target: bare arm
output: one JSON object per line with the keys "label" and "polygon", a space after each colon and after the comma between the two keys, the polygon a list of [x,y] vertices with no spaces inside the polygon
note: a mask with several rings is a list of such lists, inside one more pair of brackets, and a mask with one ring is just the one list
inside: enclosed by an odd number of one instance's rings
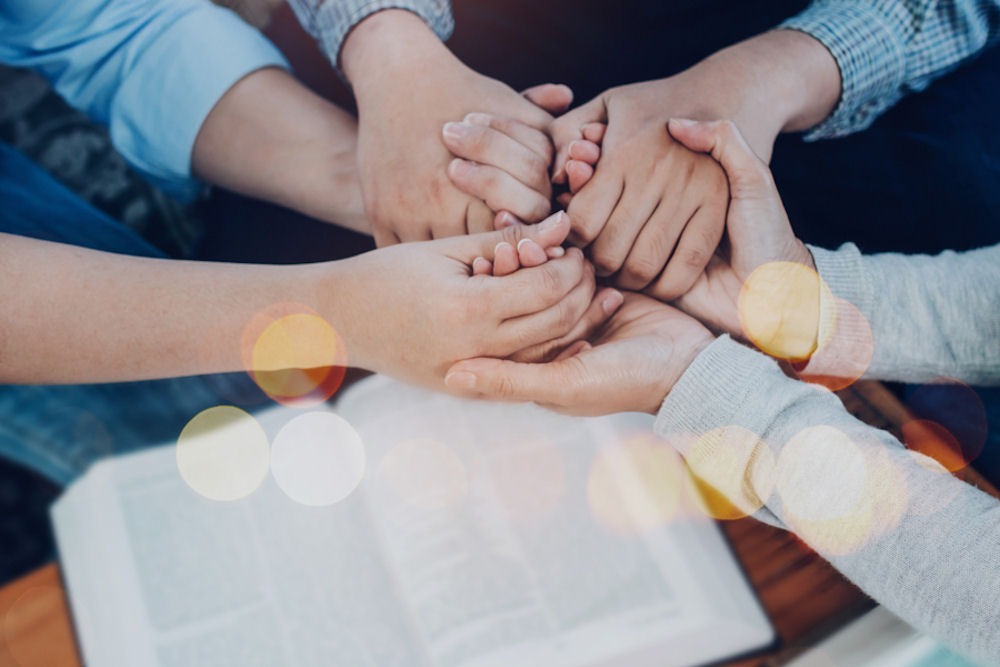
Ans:
{"label": "bare arm", "polygon": [[199,178],[244,194],[275,202],[300,211],[318,219],[365,233],[372,233],[365,214],[356,160],[357,123],[350,115],[310,91],[281,69],[265,68],[251,73],[229,89],[213,108],[198,133],[192,154],[192,170]]}
{"label": "bare arm", "polygon": [[[532,238],[546,249],[560,245],[570,230],[565,214],[539,225],[389,248],[338,261],[305,265],[275,266],[190,262],[125,256],[5,234],[0,237],[0,383],[66,383],[111,382],[231,371],[352,365],[389,374],[428,386],[443,388],[444,371],[458,359],[474,356],[507,356],[545,343],[574,333],[578,336],[606,317],[595,298],[594,272],[575,249],[542,265],[504,277],[472,275],[471,266],[476,256],[492,257],[497,245]],[[286,331],[288,354],[248,355],[255,342],[253,323],[277,305],[321,317],[335,333],[341,350],[330,350],[330,338],[298,337],[294,330]]]}

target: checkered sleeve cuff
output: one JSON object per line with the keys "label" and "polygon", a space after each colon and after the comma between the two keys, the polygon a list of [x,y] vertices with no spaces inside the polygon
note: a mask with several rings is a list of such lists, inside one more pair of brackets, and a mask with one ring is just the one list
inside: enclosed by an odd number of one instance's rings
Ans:
{"label": "checkered sleeve cuff", "polygon": [[449,0],[289,0],[290,5],[305,30],[318,41],[319,45],[332,63],[337,67],[341,49],[347,36],[354,27],[370,15],[386,9],[401,9],[413,12],[422,18],[433,31],[443,40],[450,37],[454,24]]}
{"label": "checkered sleeve cuff", "polygon": [[808,140],[840,137],[865,129],[882,113],[901,98],[906,74],[905,17],[897,15],[900,3],[832,1],[818,0],[803,12],[783,23],[780,27],[806,33],[821,42],[835,58],[841,73],[842,87],[841,97],[835,110],[827,119],[807,134]]}

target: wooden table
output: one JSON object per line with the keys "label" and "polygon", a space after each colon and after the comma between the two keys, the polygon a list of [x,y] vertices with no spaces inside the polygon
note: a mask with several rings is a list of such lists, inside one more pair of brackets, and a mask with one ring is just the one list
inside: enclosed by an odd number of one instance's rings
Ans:
{"label": "wooden table", "polygon": [[[766,654],[731,663],[727,667],[755,667],[780,665],[873,606],[873,602],[812,551],[789,533],[747,518],[724,523],[723,528],[780,637],[776,649]],[[58,566],[52,563],[0,590],[0,667],[76,667],[80,664]],[[841,394],[845,404],[855,415],[876,426],[896,430],[908,417],[906,411],[882,385],[875,383],[858,383],[854,388]],[[962,476],[986,491],[997,492],[970,470]]]}

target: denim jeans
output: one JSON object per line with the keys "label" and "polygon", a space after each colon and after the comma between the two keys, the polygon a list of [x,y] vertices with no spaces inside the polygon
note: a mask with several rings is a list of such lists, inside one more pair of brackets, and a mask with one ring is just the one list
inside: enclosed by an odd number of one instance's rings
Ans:
{"label": "denim jeans", "polygon": [[[104,456],[139,449],[175,439],[189,419],[202,410],[213,405],[228,404],[250,407],[263,403],[265,398],[244,373],[129,383],[62,386],[0,386],[0,455],[34,470],[58,484],[66,484],[85,471],[90,464]],[[0,231],[14,234],[136,256],[163,257],[161,252],[131,231],[90,206],[18,152],[0,142]]]}

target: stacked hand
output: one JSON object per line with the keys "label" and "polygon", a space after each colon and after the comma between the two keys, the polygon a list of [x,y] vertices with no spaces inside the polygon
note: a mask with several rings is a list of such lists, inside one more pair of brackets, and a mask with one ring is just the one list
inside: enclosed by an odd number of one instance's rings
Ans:
{"label": "stacked hand", "polygon": [[[742,337],[744,333],[738,307],[740,289],[757,268],[776,262],[812,267],[811,255],[792,231],[768,168],[752,151],[732,123],[673,120],[668,125],[672,139],[692,151],[710,154],[727,176],[731,200],[726,221],[726,240],[687,292],[674,302],[676,308],[641,294],[626,293],[623,305],[594,335],[566,347],[553,361],[541,364],[482,358],[462,361],[449,369],[446,382],[451,389],[472,395],[504,400],[535,401],[567,413],[592,414],[629,410],[654,411],[696,356],[714,339],[707,326]],[[534,266],[544,258],[536,252],[532,257],[518,256],[517,267]],[[491,266],[482,258],[475,260],[480,272],[497,271],[496,260]],[[510,264],[504,264],[502,273],[511,272]]]}

